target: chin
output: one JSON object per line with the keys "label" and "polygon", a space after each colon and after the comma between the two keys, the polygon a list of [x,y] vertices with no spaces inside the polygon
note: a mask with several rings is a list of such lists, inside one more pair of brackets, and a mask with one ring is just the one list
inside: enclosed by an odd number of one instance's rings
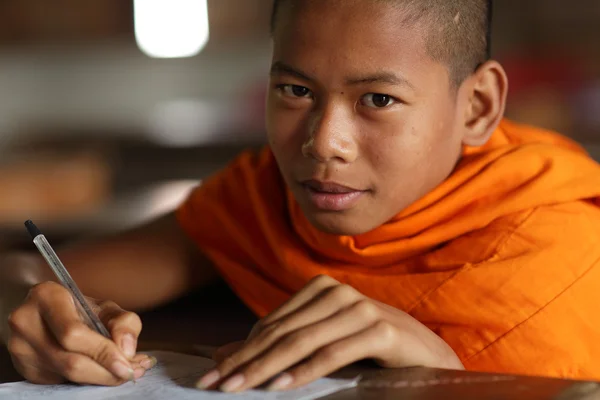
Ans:
{"label": "chin", "polygon": [[358,221],[358,218],[339,212],[333,212],[327,213],[323,212],[321,213],[305,213],[305,215],[309,221],[314,227],[323,232],[334,235],[345,236],[354,236],[366,233],[376,228],[376,226],[365,226],[365,224]]}

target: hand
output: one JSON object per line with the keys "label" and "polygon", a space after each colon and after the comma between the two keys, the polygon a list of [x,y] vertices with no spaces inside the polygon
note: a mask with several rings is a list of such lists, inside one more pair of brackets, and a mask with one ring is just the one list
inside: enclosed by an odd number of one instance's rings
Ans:
{"label": "hand", "polygon": [[101,302],[88,298],[89,303],[110,332],[114,341],[108,339],[92,330],[81,320],[72,297],[64,287],[54,282],[46,282],[33,287],[24,303],[9,315],[9,333],[7,345],[15,367],[22,376],[33,383],[44,384],[57,384],[67,380],[75,383],[112,386],[118,385],[130,380],[139,378],[157,361],[144,355],[136,355],[137,339],[141,329],[141,321],[136,314],[124,311],[113,302]]}
{"label": "hand", "polygon": [[296,388],[333,372],[345,366],[364,359],[372,359],[383,367],[393,368],[421,366],[455,369],[464,368],[457,356],[445,342],[426,327],[406,313],[392,307],[368,298],[349,286],[341,284],[328,276],[321,276],[314,279],[304,288],[278,309],[258,323],[245,343],[240,346],[231,346],[216,353],[217,358],[225,356],[213,371],[206,374],[198,383],[198,388],[207,389],[215,387],[228,392],[238,392],[259,386],[277,377],[268,387],[270,391]]}

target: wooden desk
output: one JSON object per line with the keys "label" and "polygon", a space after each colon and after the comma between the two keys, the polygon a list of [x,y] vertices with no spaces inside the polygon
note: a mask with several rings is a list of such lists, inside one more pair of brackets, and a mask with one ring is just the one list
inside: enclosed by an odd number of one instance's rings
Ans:
{"label": "wooden desk", "polygon": [[[363,379],[357,388],[329,396],[328,400],[374,399],[433,400],[445,399],[476,400],[497,399],[526,400],[550,399],[561,400],[588,400],[600,398],[600,384],[588,382],[577,382],[540,378],[490,375],[468,372],[415,368],[396,370],[386,370],[367,365],[356,365],[335,374],[341,377],[353,377],[361,374]],[[169,342],[165,349],[181,350],[192,349],[194,344],[218,346],[232,341],[243,340],[256,320],[254,316],[237,300],[227,288],[219,286],[154,311],[142,314],[144,329],[141,338],[142,347],[153,348]],[[13,371],[7,351],[3,347],[0,351],[0,383],[19,380],[19,376]]]}

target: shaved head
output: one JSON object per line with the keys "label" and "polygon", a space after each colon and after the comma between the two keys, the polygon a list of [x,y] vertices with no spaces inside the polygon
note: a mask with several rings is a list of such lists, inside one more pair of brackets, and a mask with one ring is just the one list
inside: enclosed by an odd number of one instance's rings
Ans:
{"label": "shaved head", "polygon": [[[443,64],[447,65],[452,82],[455,86],[459,85],[490,57],[490,39],[492,7],[492,0],[370,0],[374,3],[384,3],[397,5],[398,13],[398,23],[409,26],[420,25],[424,27],[427,34],[426,40],[427,52],[432,59]],[[293,3],[299,0],[274,0],[271,22],[271,31],[275,29],[278,10],[283,3]]]}

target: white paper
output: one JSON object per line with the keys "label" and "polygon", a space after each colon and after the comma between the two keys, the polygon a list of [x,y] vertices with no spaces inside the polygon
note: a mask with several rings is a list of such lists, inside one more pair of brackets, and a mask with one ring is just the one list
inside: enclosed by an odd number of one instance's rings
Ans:
{"label": "white paper", "polygon": [[21,400],[37,399],[54,400],[94,400],[99,399],[156,400],[170,399],[185,400],[189,399],[198,400],[226,400],[230,399],[245,400],[307,400],[320,398],[336,392],[354,387],[358,381],[324,378],[296,390],[277,392],[254,390],[239,394],[229,394],[195,389],[194,385],[197,379],[214,366],[214,361],[205,358],[177,353],[160,351],[144,353],[157,358],[158,364],[143,377],[135,383],[129,382],[118,387],[83,386],[71,384],[57,385],[37,385],[26,382],[19,382],[0,385],[0,399]]}

